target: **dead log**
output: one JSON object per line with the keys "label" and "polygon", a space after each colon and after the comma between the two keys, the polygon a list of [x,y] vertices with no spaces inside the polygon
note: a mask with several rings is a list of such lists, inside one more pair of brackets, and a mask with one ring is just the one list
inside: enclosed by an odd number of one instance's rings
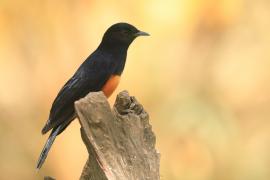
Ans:
{"label": "dead log", "polygon": [[111,109],[107,99],[102,92],[95,92],[89,93],[86,97],[75,102],[75,107],[81,126],[81,136],[87,148],[89,155],[89,157],[85,165],[80,178],[82,180],[156,180],[160,179],[159,172],[159,167],[160,157],[155,148],[155,143],[156,139],[149,122],[149,116],[144,110],[142,105],[133,97],[129,96],[128,91],[124,91],[118,94],[116,101],[112,110]]}

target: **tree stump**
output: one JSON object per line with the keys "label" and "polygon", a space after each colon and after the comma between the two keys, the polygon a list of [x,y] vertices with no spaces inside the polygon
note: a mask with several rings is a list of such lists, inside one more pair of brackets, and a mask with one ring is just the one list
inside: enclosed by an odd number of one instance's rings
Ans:
{"label": "tree stump", "polygon": [[159,174],[159,168],[160,156],[155,147],[155,136],[149,123],[149,116],[144,110],[142,106],[134,97],[130,96],[126,90],[117,95],[116,101],[112,110],[111,109],[106,97],[102,92],[91,92],[85,97],[75,102],[75,107],[81,126],[81,136],[88,150],[89,156],[81,175],[80,180],[156,180],[160,179]]}

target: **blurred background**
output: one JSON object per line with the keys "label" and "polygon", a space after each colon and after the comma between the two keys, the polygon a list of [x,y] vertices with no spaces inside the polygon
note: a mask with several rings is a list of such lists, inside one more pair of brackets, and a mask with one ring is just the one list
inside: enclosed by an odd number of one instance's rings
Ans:
{"label": "blurred background", "polygon": [[[0,179],[7,179],[41,179],[47,174],[57,179],[68,180],[78,179],[87,158],[87,151],[80,137],[79,124],[76,119],[68,129],[57,138],[41,171],[35,171],[36,162],[48,135],[42,136],[40,132],[47,119],[51,104],[61,87],[90,53],[98,46],[105,30],[111,25],[117,22],[128,22],[145,31],[151,33],[151,37],[139,38],[129,48],[127,64],[119,87],[116,92],[126,89],[142,103],[150,115],[150,120],[157,137],[157,147],[161,154],[161,180],[270,180],[270,109],[270,0],[138,0],[134,1],[62,0],[18,0],[14,1],[0,0]],[[112,106],[115,99],[115,95],[109,99]]]}

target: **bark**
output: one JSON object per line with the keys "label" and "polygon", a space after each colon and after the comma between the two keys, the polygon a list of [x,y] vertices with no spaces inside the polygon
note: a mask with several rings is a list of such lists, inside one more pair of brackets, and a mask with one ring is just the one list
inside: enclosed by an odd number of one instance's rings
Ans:
{"label": "bark", "polygon": [[127,91],[119,93],[113,108],[111,109],[107,99],[102,92],[95,92],[89,93],[86,97],[75,102],[75,107],[81,126],[81,135],[89,153],[89,157],[85,165],[80,178],[82,180],[159,180],[159,168],[160,156],[155,147],[156,138],[149,123],[149,116],[140,103],[134,97],[130,96]]}

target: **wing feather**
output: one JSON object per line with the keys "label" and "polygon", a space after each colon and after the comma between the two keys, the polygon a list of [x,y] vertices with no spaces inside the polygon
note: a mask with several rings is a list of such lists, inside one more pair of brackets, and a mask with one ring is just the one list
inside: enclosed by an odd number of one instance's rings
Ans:
{"label": "wing feather", "polygon": [[99,91],[103,86],[107,80],[110,76],[110,72],[103,70],[98,71],[93,68],[86,71],[79,71],[70,79],[66,83],[59,92],[51,107],[49,118],[46,124],[42,130],[43,135],[44,134],[53,128],[57,126],[65,121],[70,121],[74,119],[75,115],[74,102],[85,96],[90,92]]}

